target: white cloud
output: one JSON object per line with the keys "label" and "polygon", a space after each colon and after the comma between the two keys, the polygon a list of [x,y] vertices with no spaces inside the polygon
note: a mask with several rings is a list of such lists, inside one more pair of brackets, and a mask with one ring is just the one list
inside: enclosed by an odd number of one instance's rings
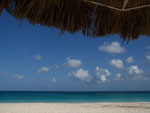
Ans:
{"label": "white cloud", "polygon": [[129,74],[142,74],[143,72],[143,70],[139,69],[138,66],[130,66],[129,70]]}
{"label": "white cloud", "polygon": [[114,76],[116,77],[112,80],[118,81],[123,80],[122,78],[122,74],[118,73]]}
{"label": "white cloud", "polygon": [[101,67],[96,67],[94,76],[93,80],[97,83],[103,83],[107,81],[107,77],[112,74],[106,69],[100,68]]}
{"label": "white cloud", "polygon": [[131,79],[134,80],[142,78],[146,79],[146,77],[144,72],[141,68],[140,70],[139,67],[135,65],[136,66],[130,66],[128,72],[129,76],[128,74],[127,79]]}
{"label": "white cloud", "polygon": [[37,54],[33,57],[37,60],[42,60],[42,56],[38,54]]}
{"label": "white cloud", "polygon": [[67,59],[67,62],[63,64],[63,66],[68,67],[75,68],[79,68],[82,64],[81,60],[72,59],[71,60],[69,56]]}
{"label": "white cloud", "polygon": [[47,67],[42,67],[36,71],[39,73],[43,73],[44,72],[45,73],[49,71],[49,68]]}
{"label": "white cloud", "polygon": [[150,56],[147,55],[146,58],[149,62],[150,60]]}
{"label": "white cloud", "polygon": [[56,84],[56,79],[54,78],[50,78],[50,82],[54,84],[55,82]]}
{"label": "white cloud", "polygon": [[127,58],[126,61],[127,63],[131,63],[134,62],[134,58],[131,56]]}
{"label": "white cloud", "polygon": [[23,79],[24,77],[24,75],[22,74],[12,74],[7,72],[1,71],[0,72],[0,76],[6,77],[15,78],[19,80]]}
{"label": "white cloud", "polygon": [[91,78],[89,74],[88,70],[85,70],[81,68],[82,69],[79,69],[76,71],[71,72],[67,75],[70,77],[77,80],[88,82],[92,79]]}
{"label": "white cloud", "polygon": [[110,65],[115,67],[119,69],[123,69],[124,67],[123,61],[119,59],[112,59],[109,63]]}
{"label": "white cloud", "polygon": [[105,83],[106,82],[108,78],[107,77],[112,74],[106,69],[100,68],[101,67],[96,67],[96,68],[93,74],[92,75],[94,76],[90,76],[89,73],[89,71],[87,70],[81,69],[77,69],[79,70],[71,72],[67,75],[70,77],[76,80],[83,81],[89,83],[95,84],[96,83]]}
{"label": "white cloud", "polygon": [[24,77],[24,75],[22,74],[16,74],[15,77],[16,78],[19,80],[23,79]]}
{"label": "white cloud", "polygon": [[150,76],[150,74],[145,72],[136,65],[132,65],[134,66],[131,66],[127,69],[129,70],[125,70],[128,72],[125,72],[125,76],[121,76],[123,75],[121,73],[117,73],[113,79],[111,80],[117,81],[132,80],[137,80],[138,78],[138,80],[142,79],[143,80],[147,80]]}
{"label": "white cloud", "polygon": [[124,52],[126,50],[122,47],[121,47],[119,42],[115,41],[110,44],[108,43],[105,43],[99,47],[99,50],[102,51],[109,53],[119,54]]}

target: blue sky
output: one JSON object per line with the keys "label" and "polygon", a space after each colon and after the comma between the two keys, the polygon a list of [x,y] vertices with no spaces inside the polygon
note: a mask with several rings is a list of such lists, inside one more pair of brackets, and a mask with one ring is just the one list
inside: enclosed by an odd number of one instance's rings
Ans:
{"label": "blue sky", "polygon": [[141,36],[141,38],[135,41],[130,41],[128,45],[125,41],[123,44],[119,35],[113,35],[107,38],[100,38],[94,39],[85,37],[79,32],[74,35],[67,33],[60,35],[60,30],[53,28],[49,28],[38,25],[31,26],[27,21],[23,21],[21,24],[8,14],[4,12],[0,17],[0,90],[16,90],[45,91],[132,91],[143,90],[150,91],[150,37]]}

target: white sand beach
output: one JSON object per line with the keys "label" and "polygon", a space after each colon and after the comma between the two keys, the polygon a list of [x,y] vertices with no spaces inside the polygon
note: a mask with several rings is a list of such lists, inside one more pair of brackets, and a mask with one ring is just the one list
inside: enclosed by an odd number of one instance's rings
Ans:
{"label": "white sand beach", "polygon": [[0,113],[150,113],[150,103],[85,103],[81,104],[77,103],[8,103],[10,104],[6,103],[2,104],[1,102],[0,107]]}

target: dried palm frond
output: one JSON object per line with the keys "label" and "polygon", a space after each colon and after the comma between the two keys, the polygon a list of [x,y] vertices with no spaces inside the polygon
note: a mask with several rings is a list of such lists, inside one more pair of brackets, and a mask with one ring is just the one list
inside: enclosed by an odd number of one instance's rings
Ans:
{"label": "dried palm frond", "polygon": [[71,33],[74,33],[81,30],[83,34],[84,35],[88,37],[94,37],[105,36],[113,34],[120,34],[120,35],[123,39],[124,40],[137,39],[141,35],[145,35],[149,36],[150,34],[150,0],[0,0],[0,14],[4,8],[7,9],[12,9],[8,11],[11,15],[20,20],[27,19],[31,24],[35,24],[37,23],[41,25],[51,27],[55,27],[59,29],[63,32],[67,31]]}

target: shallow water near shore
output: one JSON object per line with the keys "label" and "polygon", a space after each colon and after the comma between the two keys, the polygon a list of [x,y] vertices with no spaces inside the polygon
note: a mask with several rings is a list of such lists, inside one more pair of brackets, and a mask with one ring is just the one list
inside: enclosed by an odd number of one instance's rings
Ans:
{"label": "shallow water near shore", "polygon": [[4,91],[6,92],[0,92],[0,103],[87,103],[110,102],[150,102],[150,92],[32,92],[26,91],[18,92],[20,91],[14,92],[8,92]]}

